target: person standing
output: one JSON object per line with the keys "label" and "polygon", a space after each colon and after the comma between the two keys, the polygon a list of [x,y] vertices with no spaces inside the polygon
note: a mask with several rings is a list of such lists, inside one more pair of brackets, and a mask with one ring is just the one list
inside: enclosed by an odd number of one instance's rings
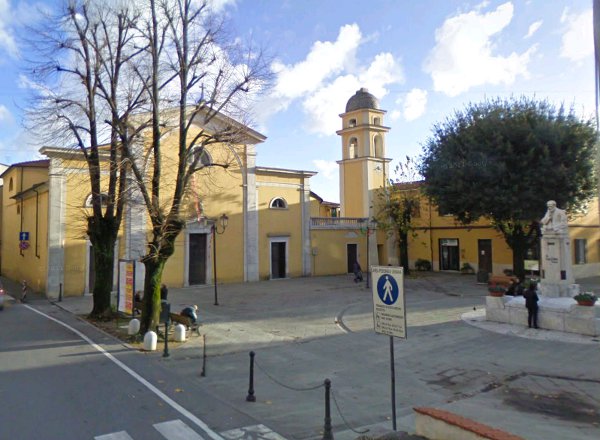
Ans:
{"label": "person standing", "polygon": [[538,313],[538,304],[539,298],[537,294],[537,285],[535,282],[531,282],[529,286],[525,291],[523,295],[525,299],[525,304],[528,311],[528,327],[531,328],[533,323],[534,328],[538,329],[537,317]]}

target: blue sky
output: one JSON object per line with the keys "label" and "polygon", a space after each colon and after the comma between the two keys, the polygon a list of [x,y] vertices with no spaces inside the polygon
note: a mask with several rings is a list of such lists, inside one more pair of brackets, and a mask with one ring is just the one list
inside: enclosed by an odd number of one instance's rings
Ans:
{"label": "blue sky", "polygon": [[[434,124],[444,120],[470,102],[479,102],[487,98],[527,95],[573,106],[582,117],[592,116],[594,111],[594,77],[591,0],[515,0],[511,1],[425,0],[218,0],[218,7],[232,22],[235,32],[244,40],[250,39],[265,48],[273,60],[274,86],[256,105],[256,128],[269,138],[258,146],[257,165],[318,171],[318,175],[311,179],[311,188],[326,200],[339,201],[338,161],[341,156],[341,142],[335,132],[341,125],[340,116],[350,95],[363,86],[380,99],[381,108],[387,111],[384,124],[391,127],[386,142],[386,153],[393,165],[406,155],[418,155]],[[27,56],[19,42],[26,29],[20,25],[31,18],[31,11],[42,2],[0,0],[0,164],[34,159],[40,146],[21,127],[21,114],[27,103],[21,67]]]}

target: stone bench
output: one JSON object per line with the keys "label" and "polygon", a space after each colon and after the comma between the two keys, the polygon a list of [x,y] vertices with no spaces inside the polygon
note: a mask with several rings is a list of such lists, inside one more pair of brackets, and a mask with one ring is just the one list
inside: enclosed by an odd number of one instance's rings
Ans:
{"label": "stone bench", "polygon": [[415,407],[416,416],[415,425],[417,435],[419,435],[431,440],[525,440],[524,438],[507,432],[472,420],[462,416],[457,415],[447,411],[428,407]]}

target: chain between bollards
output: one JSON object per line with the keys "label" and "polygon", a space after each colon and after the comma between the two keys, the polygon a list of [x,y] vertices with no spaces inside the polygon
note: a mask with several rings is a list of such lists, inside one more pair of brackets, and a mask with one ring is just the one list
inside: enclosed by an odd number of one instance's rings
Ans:
{"label": "chain between bollards", "polygon": [[334,439],[332,430],[331,419],[330,404],[330,400],[331,382],[329,379],[325,379],[324,383],[325,389],[325,410],[324,427],[323,436],[322,440],[332,440]]}
{"label": "chain between bollards", "polygon": [[255,402],[256,398],[254,394],[254,359],[255,355],[254,351],[250,351],[249,355],[250,357],[250,364],[249,381],[249,385],[248,394],[246,398],[246,401],[251,402]]}
{"label": "chain between bollards", "polygon": [[207,335],[203,334],[203,359],[202,366],[201,377],[205,377],[206,375],[206,336]]}

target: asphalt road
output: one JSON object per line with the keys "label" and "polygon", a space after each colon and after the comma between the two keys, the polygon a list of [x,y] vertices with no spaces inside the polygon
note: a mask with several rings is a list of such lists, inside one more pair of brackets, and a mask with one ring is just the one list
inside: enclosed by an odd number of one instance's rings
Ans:
{"label": "asphalt road", "polygon": [[[197,389],[184,379],[165,369],[154,360],[129,350],[87,324],[45,302],[41,301],[30,305],[12,304],[0,313],[0,398],[3,403],[0,418],[0,439],[62,439],[137,440],[221,438],[209,429],[201,429],[204,422],[185,409],[190,407],[195,414],[206,414],[214,425],[222,418],[230,420],[231,409],[221,404],[210,395]],[[241,427],[254,421],[235,414]],[[47,316],[60,320],[81,334],[47,318]],[[98,347],[89,344],[92,339]],[[47,315],[36,313],[34,309]]]}

